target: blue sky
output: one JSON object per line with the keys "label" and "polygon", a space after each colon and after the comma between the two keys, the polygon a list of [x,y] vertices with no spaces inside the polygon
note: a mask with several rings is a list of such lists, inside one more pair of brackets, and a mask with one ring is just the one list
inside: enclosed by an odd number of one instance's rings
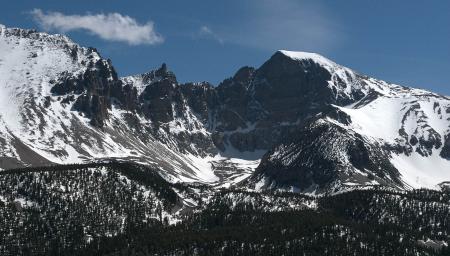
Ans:
{"label": "blue sky", "polygon": [[225,78],[233,75],[238,68],[245,65],[258,67],[278,49],[284,49],[316,52],[362,73],[395,83],[423,88],[450,95],[450,1],[431,0],[427,1],[350,0],[342,1],[259,0],[195,1],[108,1],[98,0],[82,1],[24,1],[17,0],[4,2],[0,11],[0,23],[10,27],[34,28],[54,32],[64,32],[81,45],[96,47],[104,57],[110,58],[120,75],[141,73],[157,67],[164,62],[174,71],[180,81],[207,81],[217,84]]}

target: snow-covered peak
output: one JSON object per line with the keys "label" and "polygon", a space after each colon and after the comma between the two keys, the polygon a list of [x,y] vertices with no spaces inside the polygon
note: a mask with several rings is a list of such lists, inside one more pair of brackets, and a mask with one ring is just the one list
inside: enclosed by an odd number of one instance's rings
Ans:
{"label": "snow-covered peak", "polygon": [[299,61],[308,61],[313,62],[319,65],[329,71],[332,75],[335,74],[345,81],[351,80],[355,77],[356,73],[351,69],[338,64],[331,60],[319,54],[315,53],[296,51],[279,50],[279,52],[288,57],[294,60]]}
{"label": "snow-covered peak", "polygon": [[[53,95],[51,91],[57,80],[68,75],[76,76],[96,67],[95,63],[100,60],[104,61],[95,50],[81,47],[63,35],[52,35],[24,29],[1,27],[0,38],[0,132],[7,133],[11,132],[17,137],[21,138],[25,144],[37,144],[36,139],[45,137],[37,132],[39,125],[43,129],[44,125],[57,125],[61,123],[58,117],[62,117],[63,106],[56,102],[58,98],[50,99]],[[43,111],[54,119],[45,120],[41,114]],[[54,131],[47,127],[46,131],[51,137]],[[54,100],[55,104],[51,104]]]}
{"label": "snow-covered peak", "polygon": [[57,45],[62,46],[72,46],[78,45],[65,35],[59,34],[50,34],[43,32],[38,32],[33,29],[11,28],[7,27],[4,25],[0,24],[0,35],[6,37],[13,37],[17,39],[23,38],[34,39],[39,41],[43,41]]}
{"label": "snow-covered peak", "polygon": [[336,67],[341,67],[338,64],[330,60],[319,54],[315,53],[296,51],[281,50],[277,51],[292,59],[297,60],[309,60],[314,62],[327,68]]}
{"label": "snow-covered peak", "polygon": [[369,77],[355,71],[350,68],[341,65],[319,54],[315,53],[297,51],[279,50],[278,52],[294,60],[298,61],[311,63],[312,62],[326,69],[330,73],[331,77],[329,83],[329,87],[336,91],[336,97],[343,96],[349,96],[355,92],[359,92],[366,96],[371,91],[375,91],[381,95],[389,97],[397,98],[424,97],[446,98],[445,96],[439,95],[426,90],[408,87],[390,83],[374,78]]}
{"label": "snow-covered peak", "polygon": [[330,75],[328,82],[328,87],[330,88],[337,99],[342,99],[345,101],[353,101],[360,98],[364,95],[366,95],[372,90],[371,85],[362,81],[362,76],[351,69],[338,64],[321,55],[315,53],[291,51],[283,50],[279,50],[277,53],[299,62],[302,69],[306,72],[319,72],[314,69],[316,65],[328,71]]}

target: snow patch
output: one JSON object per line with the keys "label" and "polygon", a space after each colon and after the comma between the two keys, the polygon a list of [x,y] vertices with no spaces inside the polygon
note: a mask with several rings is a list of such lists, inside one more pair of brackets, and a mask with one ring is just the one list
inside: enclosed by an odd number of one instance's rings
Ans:
{"label": "snow patch", "polygon": [[433,154],[427,157],[424,157],[414,151],[409,157],[403,154],[394,154],[393,153],[391,163],[400,171],[402,180],[413,188],[419,188],[440,189],[438,184],[443,182],[450,181],[450,161],[447,160],[440,157],[438,153]]}

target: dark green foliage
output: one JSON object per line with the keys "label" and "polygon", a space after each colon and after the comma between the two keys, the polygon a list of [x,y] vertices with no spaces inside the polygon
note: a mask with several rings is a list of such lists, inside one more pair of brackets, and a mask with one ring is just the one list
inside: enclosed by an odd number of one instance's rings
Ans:
{"label": "dark green foliage", "polygon": [[129,233],[136,229],[156,225],[160,225],[163,220],[162,212],[170,211],[178,201],[177,196],[169,184],[155,172],[143,166],[126,163],[111,162],[94,164],[58,166],[38,168],[12,170],[0,173],[0,238],[0,255],[17,255],[30,253],[32,255],[62,254],[67,255],[86,246],[91,240],[101,236],[114,236],[124,232]]}
{"label": "dark green foliage", "polygon": [[355,191],[330,197],[320,198],[320,205],[335,215],[360,223],[364,223],[373,225],[384,224],[400,226],[408,233],[413,233],[420,239],[430,238],[440,240],[447,240],[450,236],[450,194],[431,190],[416,190],[409,192],[393,192],[368,190],[366,191]]}
{"label": "dark green foliage", "polygon": [[[418,240],[432,239],[438,241],[448,241],[450,203],[449,195],[434,191],[421,190],[404,193],[381,191],[355,191],[319,199],[317,209],[291,210],[297,205],[306,204],[314,200],[310,197],[292,194],[264,194],[234,191],[221,191],[212,198],[201,213],[196,214],[176,225],[163,228],[159,227],[141,230],[101,241],[102,254],[111,255],[204,255],[447,255],[448,247],[438,250],[419,246]],[[284,208],[284,199],[294,203],[292,209]],[[93,254],[99,252],[91,246],[84,253]],[[437,214],[432,211],[438,209]],[[422,214],[409,214],[415,212]]]}
{"label": "dark green foliage", "polygon": [[[356,191],[318,198],[290,193],[267,192],[259,193],[234,190],[221,190],[211,195],[211,189],[203,185],[170,184],[159,176],[155,170],[140,165],[119,162],[18,169],[0,173],[0,255],[449,255],[449,247],[435,249],[419,245],[418,240],[450,241],[450,194],[443,192],[424,190],[400,192],[378,190]],[[199,206],[174,225],[168,225],[165,217],[181,206],[177,193],[198,202]],[[210,193],[210,198],[202,197],[203,193]],[[194,189],[199,194],[191,194]]]}

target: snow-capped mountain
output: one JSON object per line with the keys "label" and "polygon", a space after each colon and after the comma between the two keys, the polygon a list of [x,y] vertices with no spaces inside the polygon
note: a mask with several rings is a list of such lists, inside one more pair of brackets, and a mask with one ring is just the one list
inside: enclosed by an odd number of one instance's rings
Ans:
{"label": "snow-capped mountain", "polygon": [[[450,123],[450,98],[422,90],[394,85],[375,79],[360,75],[353,71],[335,64],[322,56],[282,51],[285,55],[301,63],[315,63],[328,70],[331,76],[328,86],[335,93],[336,97],[347,97],[352,102],[331,104],[328,109],[309,119],[307,123],[291,134],[266,154],[252,179],[258,182],[257,187],[280,187],[313,193],[324,188],[333,191],[340,190],[346,187],[383,185],[395,188],[439,188],[439,184],[450,179],[449,143]],[[350,99],[351,90],[356,90],[362,97]],[[345,81],[340,88],[338,81]]]}
{"label": "snow-capped mountain", "polygon": [[[109,60],[103,60],[94,48],[82,48],[63,35],[50,35],[30,30],[5,28],[3,25],[0,29],[0,83],[2,100],[0,104],[1,158],[0,167],[5,169],[18,167],[95,161],[107,158],[120,158],[157,166],[163,170],[162,174],[171,181],[195,181],[207,183],[215,183],[224,179],[238,179],[249,175],[258,162],[258,158],[244,159],[221,156],[214,149],[210,134],[205,129],[195,112],[184,109],[176,109],[184,118],[175,120],[172,111],[172,101],[167,105],[166,95],[170,101],[174,90],[189,88],[195,93],[203,91],[203,85],[179,86],[174,75],[163,66],[157,70],[141,76],[141,80],[119,79]],[[144,91],[136,81],[153,84]],[[183,97],[180,108],[185,108]],[[195,105],[196,99],[190,99]],[[195,145],[190,142],[199,141]]]}
{"label": "snow-capped mountain", "polygon": [[259,68],[244,67],[216,87],[204,82],[181,84],[164,63],[160,68],[141,75],[119,78],[110,61],[103,59],[95,49],[78,46],[64,35],[51,35],[30,30],[7,28],[0,25],[0,168],[99,161],[112,158],[129,160],[157,167],[169,181],[197,182],[223,187],[234,185],[248,185],[257,189],[268,188],[292,189],[305,192],[337,191],[347,187],[383,185],[399,189],[424,186],[434,188],[441,182],[450,181],[450,99],[430,92],[391,84],[362,75],[316,54],[299,52],[278,51]]}

